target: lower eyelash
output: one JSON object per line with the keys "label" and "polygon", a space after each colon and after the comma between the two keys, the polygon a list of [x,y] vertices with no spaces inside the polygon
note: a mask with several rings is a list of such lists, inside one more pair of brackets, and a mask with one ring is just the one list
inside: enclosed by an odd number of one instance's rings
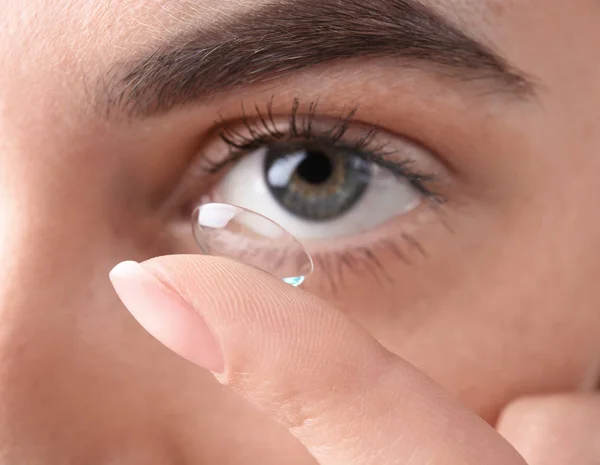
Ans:
{"label": "lower eyelash", "polygon": [[427,257],[428,253],[421,243],[414,237],[407,233],[401,233],[401,240],[406,246],[408,250],[404,252],[397,239],[382,239],[369,246],[362,246],[342,252],[337,251],[331,252],[320,252],[312,255],[316,270],[320,270],[320,274],[327,283],[327,291],[335,293],[340,289],[344,289],[347,273],[352,273],[358,276],[365,271],[369,272],[378,282],[382,286],[394,284],[395,280],[378,258],[375,252],[376,249],[384,249],[406,264],[410,265],[414,263],[408,255],[408,251],[413,250],[423,257]]}

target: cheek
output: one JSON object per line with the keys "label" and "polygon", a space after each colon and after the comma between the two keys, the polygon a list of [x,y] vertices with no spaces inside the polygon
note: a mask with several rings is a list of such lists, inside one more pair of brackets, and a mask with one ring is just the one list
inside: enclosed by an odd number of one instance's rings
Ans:
{"label": "cheek", "polygon": [[[492,289],[483,282],[471,282],[460,290],[440,296],[423,297],[412,303],[407,303],[407,293],[401,287],[384,289],[366,279],[362,287],[358,283],[347,295],[330,297],[337,307],[348,314],[389,350],[407,360],[425,372],[492,424],[503,407],[513,399],[532,393],[568,392],[591,387],[585,383],[597,377],[598,356],[597,328],[585,328],[573,322],[562,305],[553,303],[556,296],[548,296],[548,301],[540,301],[539,290],[528,286],[518,288],[514,284],[504,289]],[[487,287],[486,297],[482,297],[477,291]]]}
{"label": "cheek", "polygon": [[[567,238],[580,237],[583,249],[590,240],[579,236],[575,225],[552,222],[556,226],[541,236],[539,218],[546,207],[532,204],[526,217],[510,222],[510,228],[503,227],[502,214],[489,210],[468,216],[474,221],[453,220],[455,234],[424,238],[428,256],[407,264],[384,254],[378,254],[391,281],[372,273],[347,273],[343,291],[321,288],[307,281],[323,298],[330,301],[364,327],[389,350],[406,359],[424,371],[492,423],[502,408],[514,398],[533,393],[560,392],[590,389],[598,376],[600,346],[597,335],[600,330],[600,319],[594,305],[600,298],[592,282],[594,273],[581,272],[587,268],[584,261],[573,261],[573,250],[559,254],[559,245],[570,242]],[[514,212],[505,212],[514,219]]]}

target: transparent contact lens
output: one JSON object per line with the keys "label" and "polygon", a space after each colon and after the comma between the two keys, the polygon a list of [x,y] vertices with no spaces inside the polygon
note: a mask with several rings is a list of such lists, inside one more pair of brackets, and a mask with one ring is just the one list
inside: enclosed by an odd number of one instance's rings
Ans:
{"label": "transparent contact lens", "polygon": [[282,227],[265,216],[244,208],[224,203],[208,203],[200,206],[193,211],[192,224],[194,237],[203,254],[229,258],[265,271],[294,286],[299,286],[314,271],[312,258],[300,242]]}

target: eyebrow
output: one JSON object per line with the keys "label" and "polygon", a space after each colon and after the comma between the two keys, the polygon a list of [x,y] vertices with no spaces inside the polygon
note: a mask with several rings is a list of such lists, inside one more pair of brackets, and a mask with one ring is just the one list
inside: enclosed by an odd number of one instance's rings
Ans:
{"label": "eyebrow", "polygon": [[117,111],[141,117],[163,112],[222,92],[268,81],[318,65],[356,58],[395,58],[403,60],[405,65],[414,66],[465,81],[481,80],[489,82],[493,91],[524,95],[533,93],[533,86],[525,74],[511,66],[502,57],[469,36],[445,19],[415,0],[276,0],[245,12],[241,12],[209,26],[177,36],[148,55],[118,67],[119,77],[108,80],[106,107],[108,112]]}

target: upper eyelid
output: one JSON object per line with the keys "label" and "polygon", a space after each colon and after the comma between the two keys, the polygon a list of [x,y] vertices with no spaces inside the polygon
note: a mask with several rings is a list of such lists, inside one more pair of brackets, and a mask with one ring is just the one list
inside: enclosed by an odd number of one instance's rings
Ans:
{"label": "upper eyelid", "polygon": [[[242,101],[241,108],[241,122],[249,134],[251,138],[256,139],[262,136],[267,135],[276,139],[288,136],[297,137],[302,136],[306,137],[312,135],[315,119],[319,116],[317,112],[319,100],[310,101],[307,112],[300,112],[301,105],[300,98],[294,97],[287,120],[289,129],[287,134],[280,131],[276,122],[273,110],[274,96],[267,103],[265,112],[261,111],[259,106],[255,103],[253,107],[255,113],[254,118],[258,120],[260,124],[255,124],[249,117]],[[336,140],[341,139],[345,134],[350,124],[354,119],[358,111],[359,106],[355,105],[350,111],[344,112],[337,117],[328,130],[322,131],[324,135],[328,133]],[[220,119],[218,123],[219,135],[230,140],[237,136],[244,141],[244,136],[230,127],[220,114]]]}
{"label": "upper eyelid", "polygon": [[[300,102],[298,98],[294,98],[287,120],[288,132],[283,134],[277,127],[272,109],[273,98],[267,102],[267,119],[255,104],[256,118],[250,119],[242,106],[241,124],[248,134],[241,133],[221,116],[218,122],[217,131],[222,140],[228,145],[230,152],[228,157],[216,163],[206,160],[207,165],[205,172],[216,173],[225,166],[235,163],[250,151],[256,150],[270,143],[296,140],[299,144],[302,140],[317,140],[365,153],[364,159],[391,171],[398,177],[403,177],[425,197],[438,204],[445,203],[447,198],[425,186],[435,177],[431,174],[422,173],[410,167],[411,160],[395,161],[390,158],[392,154],[385,151],[386,144],[372,144],[380,130],[375,126],[357,122],[365,127],[360,137],[350,140],[344,139],[359,109],[358,105],[353,106],[350,110],[342,112],[337,118],[330,118],[328,129],[314,130],[314,122],[318,120],[317,106],[314,101],[307,107],[312,110],[309,114],[300,112]],[[273,127],[262,125],[264,120],[272,121]],[[266,132],[261,132],[261,126]],[[310,139],[305,136],[311,135]]]}

